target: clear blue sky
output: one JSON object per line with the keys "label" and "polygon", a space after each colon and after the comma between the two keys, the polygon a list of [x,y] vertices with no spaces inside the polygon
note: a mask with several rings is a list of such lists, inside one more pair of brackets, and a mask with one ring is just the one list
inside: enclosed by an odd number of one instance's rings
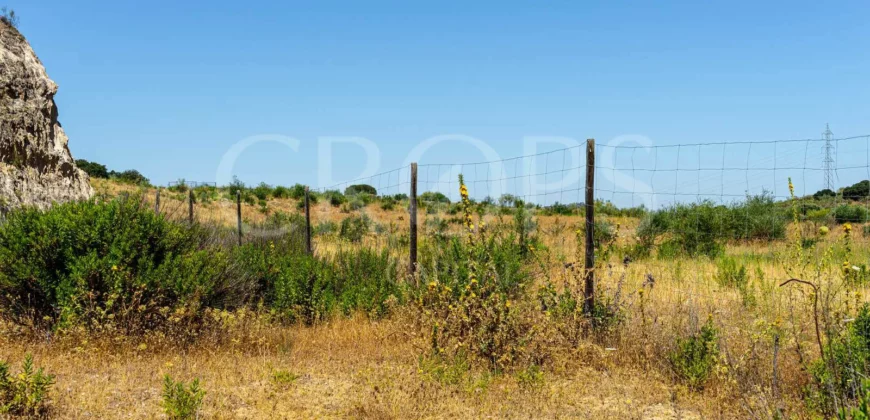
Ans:
{"label": "clear blue sky", "polygon": [[[111,169],[137,168],[159,185],[178,178],[213,181],[222,155],[241,139],[260,134],[288,135],[301,141],[298,154],[277,143],[261,143],[244,151],[233,170],[246,183],[317,183],[317,138],[323,136],[362,136],[379,145],[383,170],[401,166],[413,146],[435,135],[463,134],[483,140],[504,157],[522,155],[524,136],[594,137],[603,144],[620,135],[643,135],[657,145],[818,137],[828,121],[837,137],[870,133],[870,2],[844,1],[829,4],[815,1],[639,2],[523,2],[505,1],[443,2],[321,1],[301,2],[157,1],[143,2],[110,1],[6,0],[21,16],[20,28],[61,88],[56,98],[74,157],[104,162]],[[487,159],[468,145],[442,145],[424,157],[423,162],[481,161]],[[361,149],[347,146],[335,149],[335,180],[354,176],[362,172]]]}

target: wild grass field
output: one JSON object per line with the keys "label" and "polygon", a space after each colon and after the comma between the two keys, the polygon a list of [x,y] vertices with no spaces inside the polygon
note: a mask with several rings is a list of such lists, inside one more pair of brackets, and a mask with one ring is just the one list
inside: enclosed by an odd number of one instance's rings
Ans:
{"label": "wild grass field", "polygon": [[[461,203],[423,201],[420,211],[420,264],[415,276],[408,275],[408,219],[406,198],[338,194],[320,196],[312,208],[315,255],[305,254],[298,191],[264,192],[242,186],[245,244],[237,245],[234,192],[223,188],[196,189],[195,224],[187,224],[186,189],[161,190],[161,215],[154,214],[155,189],[93,179],[98,196],[93,202],[62,204],[47,212],[26,210],[10,213],[0,228],[0,329],[0,409],[8,415],[53,418],[600,418],[671,419],[714,418],[863,418],[869,387],[862,382],[870,370],[870,310],[865,306],[868,252],[863,205],[832,198],[796,198],[783,203],[759,196],[728,206],[697,202],[654,212],[596,204],[596,298],[590,314],[583,311],[583,255],[584,219],[578,210],[475,202],[464,185]],[[33,369],[21,367],[31,357]]]}

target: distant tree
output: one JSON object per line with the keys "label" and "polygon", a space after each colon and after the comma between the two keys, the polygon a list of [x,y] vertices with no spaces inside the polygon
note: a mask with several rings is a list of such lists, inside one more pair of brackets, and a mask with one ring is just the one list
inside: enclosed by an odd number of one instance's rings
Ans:
{"label": "distant tree", "polygon": [[106,167],[107,166],[94,162],[90,162],[83,159],[79,159],[75,161],[76,166],[85,172],[90,176],[96,178],[100,178],[105,179],[109,178],[109,172]]}
{"label": "distant tree", "polygon": [[136,170],[131,169],[120,172],[110,171],[109,176],[114,179],[120,182],[137,185],[149,185],[150,183],[149,179]]}
{"label": "distant tree", "polygon": [[240,193],[244,195],[247,189],[245,184],[235,176],[233,176],[233,180],[231,182],[228,186],[228,190],[231,196],[234,197]]}
{"label": "distant tree", "polygon": [[356,185],[352,185],[346,188],[345,193],[347,196],[360,194],[361,193],[369,194],[373,196],[377,196],[377,190],[373,187],[369,185],[363,184]]}
{"label": "distant tree", "polygon": [[813,194],[814,199],[822,199],[826,197],[835,197],[836,193],[833,191],[829,189],[823,189]]}
{"label": "distant tree", "polygon": [[5,7],[0,8],[0,20],[9,25],[16,28],[18,28],[19,18],[15,11],[4,6]]}
{"label": "distant tree", "polygon": [[859,200],[864,199],[870,196],[870,180],[863,180],[849,187],[843,188],[843,199]]}
{"label": "distant tree", "polygon": [[447,196],[440,192],[433,192],[425,192],[421,194],[419,198],[421,202],[428,203],[443,203],[450,204],[451,200]]}
{"label": "distant tree", "polygon": [[264,182],[261,182],[260,184],[251,190],[255,197],[260,200],[266,200],[272,195],[273,191],[272,187]]}

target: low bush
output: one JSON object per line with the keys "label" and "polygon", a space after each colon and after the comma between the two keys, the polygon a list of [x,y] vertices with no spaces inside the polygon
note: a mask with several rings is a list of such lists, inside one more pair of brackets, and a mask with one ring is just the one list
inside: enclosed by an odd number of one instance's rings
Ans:
{"label": "low bush", "polygon": [[674,349],[669,353],[668,358],[676,375],[693,390],[702,390],[706,382],[712,374],[717,363],[718,355],[718,331],[710,317],[705,324],[701,327],[700,331],[686,338],[678,338]]}
{"label": "low bush", "polygon": [[642,221],[637,230],[638,241],[644,247],[652,248],[660,237],[665,237],[659,248],[659,256],[671,256],[675,253],[693,256],[702,255],[715,257],[721,254],[727,241],[736,240],[776,240],[785,238],[787,224],[789,220],[787,212],[777,204],[770,193],[765,192],[760,195],[747,197],[745,201],[726,206],[707,201],[688,204],[677,204],[665,209],[650,213]]}
{"label": "low bush", "polygon": [[55,377],[45,373],[42,368],[35,369],[32,355],[28,354],[25,358],[20,374],[11,374],[8,363],[0,361],[0,414],[33,418],[45,415],[47,411],[48,397],[50,391],[55,382]]}
{"label": "low bush", "polygon": [[368,233],[371,227],[372,223],[371,219],[365,215],[361,215],[359,216],[351,216],[342,220],[339,231],[339,237],[350,242],[356,243],[361,242]]}
{"label": "low bush", "polygon": [[0,229],[0,305],[7,309],[3,314],[21,324],[49,328],[81,324],[99,328],[118,327],[128,331],[154,327],[166,318],[160,308],[215,306],[232,308],[245,302],[253,290],[240,277],[227,252],[208,247],[209,237],[199,226],[173,223],[143,207],[140,199],[132,197],[104,203],[89,201],[60,204],[45,212],[30,208],[11,212]]}
{"label": "low bush", "polygon": [[347,198],[339,191],[335,190],[327,190],[321,195],[330,205],[334,207],[338,207],[347,202]]}
{"label": "low bush", "polygon": [[136,170],[131,169],[120,172],[110,171],[109,173],[109,177],[119,182],[129,184],[135,185],[146,186],[150,185],[150,180]]}
{"label": "low bush", "polygon": [[834,219],[838,224],[851,223],[862,223],[870,220],[870,211],[866,206],[843,204],[834,209],[833,214]]}
{"label": "low bush", "polygon": [[167,417],[172,420],[189,420],[198,418],[206,392],[201,388],[198,378],[194,380],[188,385],[181,381],[175,382],[168,374],[164,378],[162,397],[162,407]]}
{"label": "low bush", "polygon": [[440,192],[433,192],[424,192],[418,197],[418,201],[422,207],[424,207],[440,203],[446,204],[450,204],[451,200],[447,196]]}
{"label": "low bush", "polygon": [[421,256],[419,273],[422,287],[416,291],[420,305],[423,329],[429,338],[431,355],[451,359],[466,357],[484,363],[489,369],[502,370],[527,362],[524,344],[535,331],[531,318],[522,317],[513,302],[527,283],[528,276],[523,267],[523,253],[512,232],[504,236],[488,232],[482,227],[475,228],[472,218],[472,205],[468,197],[468,191],[460,177],[463,225],[468,235],[450,238],[447,243],[425,242]]}
{"label": "low bush", "polygon": [[77,167],[85,172],[91,177],[105,179],[109,179],[109,173],[105,165],[100,164],[95,162],[90,162],[86,160],[82,159],[76,159],[75,163]]}
{"label": "low bush", "polygon": [[842,195],[844,199],[856,200],[862,200],[870,197],[870,180],[864,180],[843,189]]}
{"label": "low bush", "polygon": [[363,184],[359,184],[355,185],[352,185],[346,188],[344,193],[346,196],[350,196],[360,194],[365,194],[373,196],[377,196],[377,190],[373,187],[369,185]]}

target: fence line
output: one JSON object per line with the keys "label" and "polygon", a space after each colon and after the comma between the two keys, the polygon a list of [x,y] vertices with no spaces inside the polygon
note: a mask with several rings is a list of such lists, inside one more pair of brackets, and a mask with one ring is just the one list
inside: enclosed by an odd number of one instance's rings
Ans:
{"label": "fence line", "polygon": [[[595,231],[603,220],[622,209],[634,209],[638,211],[662,210],[680,218],[679,227],[705,236],[713,228],[699,211],[686,211],[687,207],[698,206],[702,211],[719,212],[720,222],[728,226],[733,239],[772,240],[783,234],[781,213],[767,212],[793,196],[808,196],[824,189],[819,179],[829,169],[841,188],[870,178],[870,134],[832,139],[793,139],[766,141],[713,142],[669,145],[600,144],[591,139],[585,144],[539,153],[486,162],[412,164],[358,179],[312,190],[322,199],[349,200],[339,203],[353,210],[366,206],[364,195],[345,194],[357,190],[372,193],[386,203],[408,203],[409,261],[408,271],[412,277],[417,272],[418,211],[449,206],[459,200],[459,174],[463,175],[474,200],[504,207],[527,205],[558,214],[585,214],[584,256],[586,308],[590,311],[594,303]],[[197,213],[195,188],[190,188],[186,203],[161,197],[159,190],[155,199],[157,211],[171,218],[181,218],[185,211],[189,222],[205,222]],[[833,207],[862,202],[859,223],[870,220],[870,186],[868,182],[866,194],[860,190],[852,200],[841,194],[832,196]],[[311,217],[312,197],[306,187],[303,208],[306,222],[305,233],[308,252],[313,252]],[[830,169],[824,165],[821,149],[827,140],[836,145],[835,165]],[[235,196],[238,244],[243,242],[241,196]],[[810,220],[823,209],[801,209],[802,215]],[[215,186],[192,182],[196,188]],[[336,199],[337,192],[346,197]],[[225,203],[210,203],[219,207]]]}

